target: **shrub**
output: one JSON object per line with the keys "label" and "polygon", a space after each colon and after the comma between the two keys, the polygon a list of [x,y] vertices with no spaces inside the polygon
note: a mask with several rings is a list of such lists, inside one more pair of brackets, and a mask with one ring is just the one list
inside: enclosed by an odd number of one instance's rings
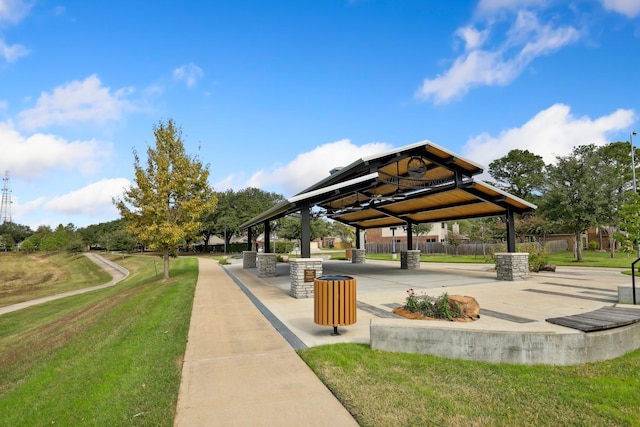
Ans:
{"label": "shrub", "polygon": [[414,313],[418,312],[427,317],[450,320],[460,316],[461,310],[460,306],[455,302],[450,300],[448,294],[446,293],[437,298],[431,297],[425,294],[417,295],[413,289],[406,290],[407,294],[405,305],[402,307],[406,310]]}
{"label": "shrub", "polygon": [[590,241],[588,244],[588,249],[591,250],[595,250],[599,249],[599,244],[595,241]]}

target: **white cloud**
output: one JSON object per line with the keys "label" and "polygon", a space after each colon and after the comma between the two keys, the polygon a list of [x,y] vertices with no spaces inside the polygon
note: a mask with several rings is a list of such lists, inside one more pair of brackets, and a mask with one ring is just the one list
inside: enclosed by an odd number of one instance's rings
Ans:
{"label": "white cloud", "polygon": [[543,157],[546,164],[553,163],[557,156],[568,155],[576,146],[590,144],[602,145],[611,142],[610,136],[631,126],[635,119],[635,113],[631,110],[620,109],[608,115],[593,119],[586,117],[577,118],[572,115],[569,106],[562,104],[555,104],[537,114],[521,127],[509,129],[502,132],[497,136],[492,136],[488,134],[481,134],[469,140],[463,149],[463,156],[484,166],[487,173],[489,163],[505,155],[510,151],[514,149],[528,150]]}
{"label": "white cloud", "polygon": [[0,122],[0,170],[10,170],[12,174],[28,180],[36,177],[45,175],[54,169],[79,170],[85,173],[91,173],[106,159],[112,155],[112,146],[101,144],[94,140],[84,141],[68,141],[55,135],[38,133],[25,137],[13,128],[12,122]]}
{"label": "white cloud", "polygon": [[544,7],[548,2],[548,0],[481,0],[477,7],[477,12],[484,14],[495,15],[503,11],[510,11],[522,9],[528,7]]}
{"label": "white cloud", "polygon": [[14,62],[21,57],[28,55],[29,50],[23,46],[19,44],[7,45],[2,37],[0,39],[0,57],[2,57],[8,62]]}
{"label": "white cloud", "polygon": [[45,203],[46,199],[44,196],[42,196],[24,203],[20,203],[20,199],[17,197],[12,197],[12,215],[15,223],[15,218],[20,218],[24,217],[33,213],[40,212],[44,203]]}
{"label": "white cloud", "polygon": [[118,119],[122,116],[123,112],[130,111],[135,109],[132,103],[126,99],[132,92],[132,88],[123,88],[112,92],[110,88],[102,86],[100,79],[94,74],[81,81],[76,80],[54,89],[52,93],[42,93],[38,99],[35,107],[18,113],[19,125],[27,129],[35,129],[53,125],[66,125],[76,122],[93,122],[102,124],[108,121]]}
{"label": "white cloud", "polygon": [[0,0],[0,23],[4,22],[11,23],[15,24],[22,20],[29,12],[32,6],[32,2],[27,3],[27,2],[20,0]]}
{"label": "white cloud", "polygon": [[8,109],[8,102],[4,100],[0,100],[0,110],[4,110]]}
{"label": "white cloud", "polygon": [[465,50],[473,50],[478,48],[482,46],[486,40],[489,34],[489,30],[487,29],[481,31],[471,26],[466,27],[461,27],[456,31],[456,35],[464,41],[465,45]]}
{"label": "white cloud", "polygon": [[603,0],[603,5],[605,9],[613,11],[624,15],[630,18],[634,18],[640,14],[640,0]]}
{"label": "white cloud", "polygon": [[173,73],[174,78],[178,80],[184,80],[189,88],[195,86],[198,80],[202,78],[204,74],[202,69],[193,63],[188,63],[174,70]]}
{"label": "white cloud", "polygon": [[261,188],[273,186],[281,187],[286,195],[294,194],[328,176],[331,169],[341,166],[345,166],[360,158],[390,150],[392,146],[386,143],[371,143],[360,146],[354,145],[347,139],[321,145],[308,152],[300,154],[288,164],[269,170],[260,170],[250,177],[245,186]]}
{"label": "white cloud", "polygon": [[104,216],[108,214],[117,215],[117,210],[113,205],[112,198],[121,195],[125,189],[131,187],[131,182],[124,178],[115,178],[113,179],[104,179],[80,189],[60,196],[55,197],[43,205],[44,209],[50,210],[59,214],[89,215]]}
{"label": "white cloud", "polygon": [[[437,104],[447,102],[465,95],[472,87],[482,85],[490,86],[499,85],[507,85],[517,78],[533,60],[540,56],[548,54],[578,40],[580,36],[580,32],[571,26],[555,27],[551,24],[542,24],[532,11],[519,10],[505,35],[505,39],[495,47],[482,49],[486,43],[492,28],[497,25],[497,21],[492,20],[487,29],[481,31],[472,26],[460,27],[455,34],[464,41],[466,48],[465,52],[454,60],[451,66],[445,73],[434,78],[426,78],[416,94],[416,98],[423,100],[432,100]],[[496,7],[510,8],[519,3],[508,1],[483,2],[486,7]],[[513,19],[510,13],[508,19]]]}

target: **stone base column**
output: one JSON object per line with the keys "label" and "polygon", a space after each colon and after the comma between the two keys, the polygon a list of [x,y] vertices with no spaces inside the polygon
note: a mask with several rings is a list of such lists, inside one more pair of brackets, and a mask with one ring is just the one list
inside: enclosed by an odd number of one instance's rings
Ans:
{"label": "stone base column", "polygon": [[256,268],[257,252],[255,251],[243,251],[243,269],[254,268]]}
{"label": "stone base column", "polygon": [[310,298],[314,296],[314,278],[322,276],[323,271],[322,264],[322,258],[292,258],[289,260],[290,268],[290,280],[291,282],[290,295],[296,298]]}
{"label": "stone base column", "polygon": [[258,273],[258,277],[275,277],[276,273],[277,255],[274,253],[258,253],[257,255]]}
{"label": "stone base column", "polygon": [[528,253],[496,253],[496,261],[497,279],[500,280],[511,281],[529,279],[529,263],[528,259],[529,255]]}
{"label": "stone base column", "polygon": [[401,251],[401,269],[406,269],[411,270],[416,269],[420,269],[420,250],[410,250],[406,251]]}
{"label": "stone base column", "polygon": [[365,263],[366,257],[365,259],[366,250],[364,249],[352,249],[352,263]]}

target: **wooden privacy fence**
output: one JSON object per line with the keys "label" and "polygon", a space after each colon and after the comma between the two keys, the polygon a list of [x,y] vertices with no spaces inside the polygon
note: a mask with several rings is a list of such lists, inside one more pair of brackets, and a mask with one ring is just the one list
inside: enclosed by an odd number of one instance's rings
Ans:
{"label": "wooden privacy fence", "polygon": [[[458,255],[487,256],[494,252],[502,252],[506,251],[506,244],[502,243],[464,243],[456,246],[443,242],[414,242],[414,249],[420,250],[422,254],[437,254]],[[387,254],[393,252],[393,244],[389,242],[380,243],[366,242],[366,252],[376,254]],[[557,240],[545,242],[545,250],[547,253],[564,251],[569,250],[569,244],[567,240]],[[407,250],[407,244],[404,242],[396,242],[395,246],[396,254]],[[539,247],[540,243],[517,243],[519,250],[526,251],[526,247],[532,245]]]}

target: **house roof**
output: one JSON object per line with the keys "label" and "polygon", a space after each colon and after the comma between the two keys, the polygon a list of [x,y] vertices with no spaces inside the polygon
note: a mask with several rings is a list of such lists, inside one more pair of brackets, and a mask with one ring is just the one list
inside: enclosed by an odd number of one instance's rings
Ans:
{"label": "house roof", "polygon": [[362,158],[345,167],[333,169],[329,176],[241,225],[242,229],[270,220],[274,220],[298,211],[306,205],[324,210],[329,218],[363,229],[403,225],[407,222],[418,224],[470,218],[505,215],[509,209],[520,214],[534,211],[536,206],[526,201],[474,178],[483,172],[483,167],[429,141],[424,141],[372,156]]}

